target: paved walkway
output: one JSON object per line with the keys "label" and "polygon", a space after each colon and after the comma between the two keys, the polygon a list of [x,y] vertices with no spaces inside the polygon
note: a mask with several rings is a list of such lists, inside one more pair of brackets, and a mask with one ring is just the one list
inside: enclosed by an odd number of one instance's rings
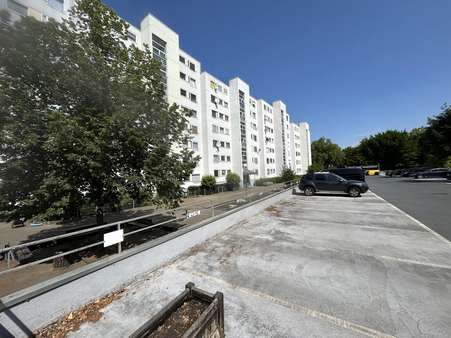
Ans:
{"label": "paved walkway", "polygon": [[106,308],[102,319],[95,323],[85,323],[72,337],[126,337],[182,290],[187,282],[191,281],[201,288],[211,292],[222,291],[225,297],[226,337],[451,337],[451,245],[370,192],[360,198],[354,199],[342,196],[320,196],[308,197],[294,195],[256,217],[238,225],[195,248],[173,262],[147,275],[127,288],[126,295]]}

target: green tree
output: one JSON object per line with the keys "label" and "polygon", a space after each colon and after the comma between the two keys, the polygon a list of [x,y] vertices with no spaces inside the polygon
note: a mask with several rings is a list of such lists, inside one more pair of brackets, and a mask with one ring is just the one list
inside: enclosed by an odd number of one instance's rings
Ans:
{"label": "green tree", "polygon": [[133,46],[126,47],[123,41],[127,40],[127,24],[99,1],[80,0],[76,4],[68,21],[62,24],[52,21],[44,23],[28,17],[13,25],[0,26],[0,144],[1,174],[0,197],[2,214],[7,217],[40,215],[49,218],[77,216],[82,204],[119,207],[121,198],[126,195],[138,200],[146,198],[157,204],[175,205],[182,197],[181,183],[188,178],[198,160],[187,147],[189,136],[186,130],[187,120],[175,105],[169,106],[166,101],[165,87],[161,72],[161,64],[152,58],[149,49],[140,50]]}
{"label": "green tree", "polygon": [[437,166],[443,166],[451,156],[451,107],[445,104],[442,108],[442,112],[438,115],[428,119],[428,124],[421,137],[419,143],[420,151],[423,155],[423,161],[427,164]]}
{"label": "green tree", "polygon": [[235,190],[239,188],[241,180],[239,175],[235,173],[231,172],[230,172],[226,175],[226,179],[227,185],[229,190]]}
{"label": "green tree", "polygon": [[308,168],[308,173],[313,173],[318,172],[323,170],[323,169],[322,165],[321,165],[317,163],[312,163]]}
{"label": "green tree", "polygon": [[286,167],[285,166],[282,170],[280,178],[280,182],[288,182],[296,179],[296,175],[294,171],[290,168]]}
{"label": "green tree", "polygon": [[216,184],[216,179],[214,176],[210,175],[205,175],[207,176],[203,176],[201,182],[201,187],[209,192],[212,192]]}
{"label": "green tree", "polygon": [[366,162],[360,151],[360,147],[352,147],[350,146],[343,149],[344,160],[344,164],[347,166],[360,166],[366,164],[365,162]]}
{"label": "green tree", "polygon": [[387,130],[389,131],[382,132],[362,140],[359,146],[360,151],[367,164],[380,164],[381,169],[392,169],[400,167],[409,167],[415,165],[418,154],[415,143],[407,131]]}
{"label": "green tree", "polygon": [[312,164],[325,169],[333,167],[342,166],[344,163],[344,155],[340,147],[329,139],[323,137],[311,143],[312,155]]}

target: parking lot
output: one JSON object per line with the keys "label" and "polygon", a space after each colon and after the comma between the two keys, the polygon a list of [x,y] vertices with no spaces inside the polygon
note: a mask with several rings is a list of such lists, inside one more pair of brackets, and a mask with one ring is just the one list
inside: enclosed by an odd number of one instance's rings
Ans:
{"label": "parking lot", "polygon": [[449,240],[451,240],[451,181],[430,179],[418,180],[410,178],[380,177],[374,176],[367,178],[367,183],[374,192],[410,215],[414,217],[435,231]]}
{"label": "parking lot", "polygon": [[126,337],[182,291],[187,282],[192,281],[198,287],[211,292],[223,291],[225,300],[226,337],[451,337],[451,297],[451,245],[370,192],[356,199],[343,196],[313,196],[293,195],[253,218],[236,225],[196,247],[174,261],[144,276],[126,288],[125,295],[105,308],[102,319],[94,323],[85,323],[71,337]]}

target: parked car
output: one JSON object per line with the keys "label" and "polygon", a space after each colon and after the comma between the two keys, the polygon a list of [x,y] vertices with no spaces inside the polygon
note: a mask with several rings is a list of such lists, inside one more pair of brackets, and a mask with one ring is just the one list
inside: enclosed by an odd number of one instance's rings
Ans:
{"label": "parked car", "polygon": [[310,196],[315,194],[317,192],[343,192],[348,194],[352,197],[359,197],[362,193],[366,193],[369,189],[367,183],[365,182],[354,180],[348,180],[333,173],[329,172],[317,172],[313,174],[308,174],[303,176],[299,183],[299,189],[303,191],[306,196]]}
{"label": "parked car", "polygon": [[335,174],[345,179],[350,180],[362,181],[363,183],[365,180],[365,174],[364,170],[360,167],[350,167],[346,168],[332,168],[327,171]]}
{"label": "parked car", "polygon": [[447,180],[451,180],[451,170],[449,170],[446,176]]}
{"label": "parked car", "polygon": [[416,173],[414,176],[416,179],[427,178],[447,178],[447,176],[450,171],[450,169],[444,168],[435,168],[433,169],[427,170]]}
{"label": "parked car", "polygon": [[414,177],[419,173],[431,169],[428,167],[414,167],[412,168],[406,169],[402,172],[401,176],[404,177]]}

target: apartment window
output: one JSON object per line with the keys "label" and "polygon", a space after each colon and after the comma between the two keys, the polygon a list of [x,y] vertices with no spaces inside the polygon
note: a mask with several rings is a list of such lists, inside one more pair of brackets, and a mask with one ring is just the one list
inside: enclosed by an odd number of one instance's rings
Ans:
{"label": "apartment window", "polygon": [[224,134],[224,129],[225,128],[221,127],[220,126],[219,131],[221,134]]}
{"label": "apartment window", "polygon": [[224,115],[224,119],[225,121],[229,121],[229,116],[228,115]]}
{"label": "apartment window", "polygon": [[186,90],[182,89],[180,89],[180,95],[186,97],[187,97],[187,93]]}
{"label": "apartment window", "polygon": [[228,92],[227,89],[228,88],[224,88],[223,92],[225,92],[223,93],[227,95]]}
{"label": "apartment window", "polygon": [[218,133],[218,129],[219,129],[217,125],[212,125],[212,129],[213,133]]}
{"label": "apartment window", "polygon": [[191,86],[192,87],[196,88],[196,80],[193,78],[189,77],[189,83]]}
{"label": "apartment window", "polygon": [[252,140],[257,141],[257,135],[253,134],[251,134],[251,138]]}
{"label": "apartment window", "polygon": [[219,117],[220,119],[224,119],[224,114],[223,113],[219,113]]}
{"label": "apartment window", "polygon": [[223,141],[221,141],[220,144],[223,149],[225,146],[225,142]]}
{"label": "apartment window", "polygon": [[179,61],[184,64],[186,63],[186,61],[184,57],[180,55],[179,57]]}
{"label": "apartment window", "polygon": [[217,118],[218,116],[218,112],[214,110],[212,110],[212,116],[213,118]]}
{"label": "apartment window", "polygon": [[189,68],[193,71],[195,71],[196,70],[195,65],[194,63],[190,62],[189,63]]}
{"label": "apartment window", "polygon": [[231,157],[229,156],[227,156],[227,162],[230,162],[231,161]]}
{"label": "apartment window", "polygon": [[190,93],[190,97],[191,101],[196,103],[197,101],[197,96],[194,94]]}
{"label": "apartment window", "polygon": [[219,162],[220,160],[220,156],[218,155],[213,155],[214,162]]}
{"label": "apartment window", "polygon": [[228,104],[225,100],[223,103],[223,106],[226,108],[228,108]]}
{"label": "apartment window", "polygon": [[222,175],[225,176],[226,174],[226,170],[222,170]]}
{"label": "apartment window", "polygon": [[63,12],[64,8],[64,0],[48,0],[48,2],[49,6],[61,12]]}
{"label": "apartment window", "polygon": [[217,104],[216,97],[213,95],[211,95],[211,102],[215,104],[217,107]]}
{"label": "apartment window", "polygon": [[129,31],[127,31],[127,35],[128,39],[134,41],[132,42],[136,42],[136,35],[133,33]]}
{"label": "apartment window", "polygon": [[253,148],[254,152],[258,152],[258,149],[255,145]]}
{"label": "apartment window", "polygon": [[186,74],[185,74],[182,72],[180,72],[180,78],[185,81],[186,81]]}
{"label": "apartment window", "polygon": [[219,170],[214,170],[214,175],[215,177],[219,177]]}
{"label": "apartment window", "polygon": [[230,143],[228,142],[226,142],[226,148],[230,149]]}
{"label": "apartment window", "polygon": [[192,142],[192,150],[197,151],[198,151],[198,142]]}
{"label": "apartment window", "polygon": [[17,3],[17,2],[12,0],[8,0],[7,3],[7,7],[12,10],[16,12],[22,16],[27,16],[27,11],[28,13],[27,7],[26,7],[21,4]]}
{"label": "apartment window", "polygon": [[194,125],[192,125],[191,128],[191,133],[194,134],[198,134],[198,127]]}
{"label": "apartment window", "polygon": [[221,155],[221,161],[224,162],[225,162],[226,157],[224,156],[226,155]]}

